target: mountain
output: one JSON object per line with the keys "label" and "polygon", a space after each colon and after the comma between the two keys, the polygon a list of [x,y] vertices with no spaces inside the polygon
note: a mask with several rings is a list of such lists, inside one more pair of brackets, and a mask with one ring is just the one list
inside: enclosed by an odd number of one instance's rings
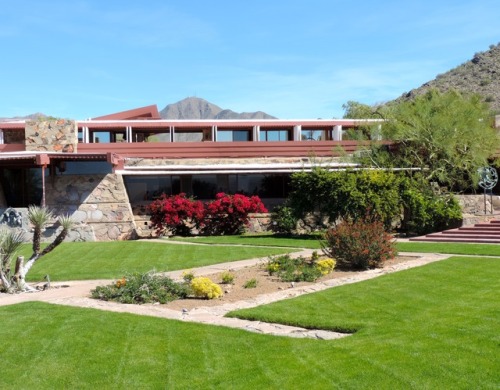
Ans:
{"label": "mountain", "polygon": [[261,111],[253,112],[248,112],[238,113],[228,109],[223,109],[218,106],[203,99],[195,97],[188,97],[176,103],[170,104],[160,111],[161,118],[166,119],[276,119],[276,118]]}
{"label": "mountain", "polygon": [[0,118],[0,121],[4,121],[21,120],[33,120],[42,119],[48,117],[48,116],[42,113],[36,113],[25,116],[20,116],[8,118]]}
{"label": "mountain", "polygon": [[489,103],[491,108],[496,114],[500,114],[500,44],[496,45],[491,45],[488,51],[476,53],[472,59],[456,67],[445,73],[438,75],[435,79],[424,84],[418,88],[414,89],[409,92],[404,94],[400,99],[410,99],[415,96],[423,93],[431,88],[435,88],[443,92],[452,89],[467,93],[476,93],[482,96],[485,101]]}

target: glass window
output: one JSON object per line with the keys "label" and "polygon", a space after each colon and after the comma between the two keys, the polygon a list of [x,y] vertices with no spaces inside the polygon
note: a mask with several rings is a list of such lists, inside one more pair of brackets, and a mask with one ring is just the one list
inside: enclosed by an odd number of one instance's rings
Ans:
{"label": "glass window", "polygon": [[200,142],[204,140],[204,135],[203,131],[189,131],[175,130],[174,135],[174,142]]}
{"label": "glass window", "polygon": [[310,140],[317,141],[326,140],[325,134],[325,130],[312,130],[302,129],[301,135],[301,139],[304,140]]}
{"label": "glass window", "polygon": [[132,203],[137,203],[143,201],[150,201],[156,199],[162,195],[162,194],[171,195],[175,193],[179,193],[179,182],[178,177],[164,176],[124,176],[124,181],[131,204]]}
{"label": "glass window", "polygon": [[194,197],[198,199],[214,199],[217,192],[217,179],[216,175],[192,175],[192,192]]}
{"label": "glass window", "polygon": [[233,136],[231,131],[218,131],[217,134],[217,141],[222,142],[232,142],[233,140]]}
{"label": "glass window", "polygon": [[[106,174],[112,172],[112,168],[111,164],[105,161],[61,161],[59,165],[59,170],[58,172],[60,172],[65,175],[74,175],[97,174]],[[62,171],[60,167],[64,167]]]}
{"label": "glass window", "polygon": [[217,141],[222,142],[245,142],[250,140],[250,132],[247,130],[218,130],[217,133]]}
{"label": "glass window", "polygon": [[249,132],[247,131],[233,131],[233,141],[249,141]]}
{"label": "glass window", "polygon": [[[42,168],[3,168],[0,172],[0,180],[8,207],[27,207],[30,205],[40,205],[43,193],[42,184]],[[46,182],[49,173],[49,169],[45,169]]]}
{"label": "glass window", "polygon": [[274,130],[261,130],[260,135],[261,142],[262,141],[288,141],[289,137],[289,131],[287,130],[281,130],[278,129]]}

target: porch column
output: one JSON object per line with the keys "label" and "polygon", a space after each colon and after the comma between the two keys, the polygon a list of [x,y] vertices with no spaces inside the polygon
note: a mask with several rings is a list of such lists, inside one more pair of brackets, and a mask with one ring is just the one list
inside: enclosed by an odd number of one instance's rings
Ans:
{"label": "porch column", "polygon": [[332,139],[335,141],[342,141],[342,127],[341,125],[337,125],[333,127],[332,134]]}
{"label": "porch column", "polygon": [[260,127],[259,125],[255,125],[253,128],[253,138],[252,136],[253,141],[260,141]]}
{"label": "porch column", "polygon": [[4,144],[4,134],[2,129],[0,129],[0,144]]}
{"label": "porch column", "polygon": [[293,141],[299,141],[303,138],[301,136],[302,126],[300,125],[295,125],[293,128]]}
{"label": "porch column", "polygon": [[87,127],[82,127],[82,142],[85,143],[89,143],[89,128]]}
{"label": "porch column", "polygon": [[126,141],[127,143],[131,143],[132,141],[132,128],[131,126],[127,126],[126,129]]}

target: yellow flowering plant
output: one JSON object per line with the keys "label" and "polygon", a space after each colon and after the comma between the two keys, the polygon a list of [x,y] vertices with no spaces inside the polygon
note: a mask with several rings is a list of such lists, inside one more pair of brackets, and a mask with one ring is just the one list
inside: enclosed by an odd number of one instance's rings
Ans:
{"label": "yellow flowering plant", "polygon": [[322,275],[326,275],[330,273],[334,270],[336,263],[334,259],[330,258],[327,258],[316,261],[316,265],[317,267],[320,271]]}
{"label": "yellow flowering plant", "polygon": [[190,286],[193,292],[196,297],[203,298],[212,299],[221,297],[223,294],[221,287],[217,284],[213,282],[210,278],[204,277],[196,277],[191,280]]}

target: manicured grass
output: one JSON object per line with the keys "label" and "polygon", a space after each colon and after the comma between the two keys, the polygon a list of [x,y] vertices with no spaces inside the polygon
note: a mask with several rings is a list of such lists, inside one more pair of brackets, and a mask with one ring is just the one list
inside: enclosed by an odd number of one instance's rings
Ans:
{"label": "manicured grass", "polygon": [[[500,288],[500,259],[482,258],[455,258],[422,267],[388,275],[372,280],[255,308],[233,312],[230,316],[255,320],[284,323],[313,328],[357,330],[356,334],[335,344],[345,352],[333,365],[339,370],[332,370],[332,383],[357,384],[361,387],[386,388],[392,382],[396,387],[417,388],[493,388],[500,383],[500,361],[498,357],[500,338],[500,312],[498,308],[498,292]],[[385,373],[388,381],[372,376],[373,372]],[[369,383],[361,380],[363,376],[370,379]]]}
{"label": "manicured grass", "polygon": [[[40,259],[33,267],[28,274],[28,281],[40,281],[47,273],[53,281],[70,280],[109,279],[121,277],[125,274],[136,272],[146,272],[151,270],[162,271],[169,271],[252,258],[267,257],[271,255],[288,252],[288,249],[223,246],[205,246],[172,244],[149,241],[116,241],[114,242],[81,242],[63,243],[52,252]],[[31,254],[30,246],[24,246],[22,250],[27,259]]]}
{"label": "manicured grass", "polygon": [[177,241],[203,243],[206,244],[215,244],[248,245],[265,246],[288,247],[301,248],[320,249],[319,239],[322,237],[319,235],[304,235],[287,237],[289,236],[275,236],[271,234],[250,234],[246,235],[226,236],[210,236],[183,238],[177,237],[168,239]]}
{"label": "manicured grass", "polygon": [[221,327],[173,321],[156,318],[36,303],[28,303],[0,308],[0,326],[2,373],[0,377],[0,388],[107,388],[164,388],[175,389],[196,388],[267,389],[300,388],[321,389],[340,388],[344,389],[497,388],[500,378],[498,347],[500,342],[498,300],[500,264],[496,259],[470,259],[456,258],[431,265],[258,308],[244,311],[254,317],[304,324],[313,327],[346,327],[359,329],[356,334],[340,340],[326,341],[267,336]]}
{"label": "manicured grass", "polygon": [[469,255],[492,256],[500,256],[500,245],[490,244],[447,243],[406,242],[400,242],[396,245],[398,252],[414,252],[439,253]]}

